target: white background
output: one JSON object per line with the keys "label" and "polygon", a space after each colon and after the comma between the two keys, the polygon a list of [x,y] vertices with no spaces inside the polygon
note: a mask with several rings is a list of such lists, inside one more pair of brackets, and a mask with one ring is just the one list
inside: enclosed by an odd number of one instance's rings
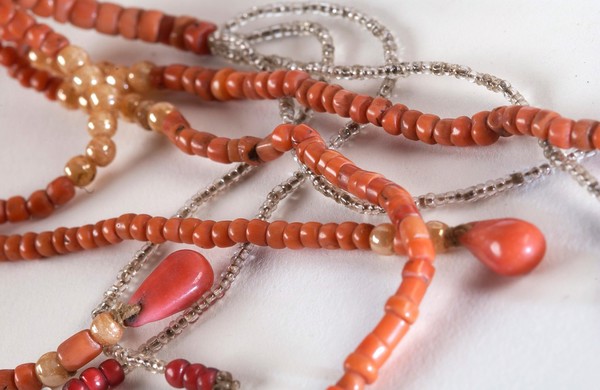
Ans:
{"label": "white background", "polygon": [[[518,217],[535,223],[547,235],[547,257],[537,269],[523,278],[508,279],[492,275],[463,249],[438,257],[436,277],[424,302],[418,322],[387,363],[373,389],[598,389],[600,342],[600,269],[598,259],[600,205],[564,173],[485,202],[424,212],[424,217],[456,224],[485,218]],[[341,377],[343,360],[380,319],[384,302],[399,284],[402,258],[380,258],[367,252],[285,251],[262,249],[257,250],[228,296],[189,331],[158,355],[165,360],[180,357],[231,371],[246,389],[323,389]],[[510,80],[534,105],[552,108],[571,118],[599,118],[600,6],[596,1],[556,2],[389,1],[347,2],[379,19],[398,34],[404,60],[440,60],[458,63]],[[0,367],[9,368],[32,361],[90,323],[89,313],[139,244],[125,242],[116,247],[41,261],[1,264]],[[0,227],[1,234],[76,226],[131,212],[170,216],[190,195],[230,168],[181,153],[164,138],[124,123],[117,133],[118,155],[112,166],[102,170],[88,192],[78,191],[77,199],[46,220]],[[17,194],[26,196],[60,174],[67,159],[82,152],[88,141],[84,113],[67,111],[9,78],[3,70],[0,74],[0,170],[2,199]],[[488,148],[463,149],[425,145],[385,135],[380,129],[369,128],[343,151],[366,169],[382,172],[416,194],[463,188],[543,161],[535,140],[513,137]],[[505,103],[501,97],[460,80],[418,76],[399,82],[393,100],[441,116],[467,115]],[[202,103],[183,95],[170,95],[196,128],[235,138],[244,135],[265,136],[278,122],[276,103],[267,102]],[[94,58],[128,64],[145,58],[163,64],[224,65],[164,47],[135,43],[60,26],[75,44],[84,46]],[[296,169],[290,156],[284,156],[200,211],[199,219],[252,218],[268,190]],[[354,215],[305,187],[274,215],[289,221],[366,221],[377,223],[385,219]],[[337,64],[381,64],[379,43],[348,23],[312,17],[328,24],[337,43]],[[123,3],[166,9],[172,14],[190,14],[220,23],[253,5],[256,1],[187,2],[129,1]],[[316,61],[319,49],[311,37],[268,46],[269,50]],[[163,378],[138,371],[127,378],[125,389],[168,388]],[[165,322],[127,332],[125,344],[135,346],[163,327]],[[313,123],[328,138],[344,121],[319,114]],[[219,273],[224,268],[232,249],[203,251]],[[342,84],[373,94],[375,84]],[[587,166],[600,175],[598,159]]]}

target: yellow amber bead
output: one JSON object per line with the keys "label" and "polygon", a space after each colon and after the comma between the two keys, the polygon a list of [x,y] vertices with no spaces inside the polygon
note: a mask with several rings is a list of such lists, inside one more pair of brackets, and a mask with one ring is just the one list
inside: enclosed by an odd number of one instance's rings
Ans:
{"label": "yellow amber bead", "polygon": [[378,254],[388,256],[394,254],[393,245],[394,237],[395,233],[395,229],[392,224],[388,223],[384,223],[377,226],[372,230],[369,239],[371,250]]}
{"label": "yellow amber bead", "polygon": [[60,363],[57,352],[48,352],[39,358],[35,365],[35,371],[38,378],[42,383],[43,385],[54,388],[55,387],[61,386],[66,383],[71,375],[69,373]]}
{"label": "yellow amber bead", "polygon": [[447,251],[452,245],[451,235],[452,229],[446,224],[442,222],[438,221],[430,221],[426,223],[426,225],[435,248],[436,253],[442,253]]}
{"label": "yellow amber bead", "polygon": [[95,86],[99,84],[103,81],[104,75],[100,68],[96,66],[92,65],[87,65],[78,69],[74,72],[72,80],[74,85],[78,92],[82,93],[89,88]]}
{"label": "yellow amber bead", "polygon": [[65,174],[76,186],[80,187],[84,187],[92,182],[95,177],[96,173],[96,165],[89,159],[86,156],[80,155],[72,158],[68,161],[65,167]]}
{"label": "yellow amber bead", "polygon": [[89,63],[89,57],[86,51],[79,47],[70,45],[62,49],[58,54],[56,58],[57,67],[63,74],[68,75],[72,75],[76,70],[85,65]]}
{"label": "yellow amber bead", "polygon": [[114,87],[118,90],[123,92],[129,90],[128,77],[129,71],[128,67],[110,64],[105,66],[104,70],[106,83]]}
{"label": "yellow amber bead", "polygon": [[94,318],[90,327],[90,330],[92,337],[95,341],[103,346],[107,346],[116,344],[122,338],[124,330],[122,325],[114,319],[113,315],[107,312],[99,314]]}
{"label": "yellow amber bead", "polygon": [[119,110],[121,117],[128,121],[132,122],[136,121],[136,115],[137,107],[142,100],[142,96],[136,93],[129,93],[122,97],[119,104]]}
{"label": "yellow amber bead", "polygon": [[135,63],[129,70],[127,80],[129,85],[134,91],[142,93],[150,91],[152,87],[150,77],[151,72],[155,66],[153,63],[146,61]]}
{"label": "yellow amber bead", "polygon": [[69,109],[77,109],[79,106],[78,98],[79,96],[73,84],[68,82],[63,82],[57,90],[57,98],[61,104],[65,107]]}
{"label": "yellow amber bead", "polygon": [[148,123],[151,129],[158,132],[162,131],[163,122],[167,115],[172,112],[175,108],[172,104],[165,102],[159,102],[151,106],[148,112]]}
{"label": "yellow amber bead", "polygon": [[114,114],[110,112],[105,111],[92,112],[89,118],[87,126],[88,132],[92,137],[101,136],[105,136],[112,137],[116,133],[117,127],[117,120]]}
{"label": "yellow amber bead", "polygon": [[52,64],[52,60],[47,56],[41,52],[34,50],[30,50],[28,53],[28,58],[32,66],[38,69],[46,70],[46,69],[50,68]]}
{"label": "yellow amber bead", "polygon": [[116,153],[116,145],[109,137],[105,136],[96,136],[89,142],[86,148],[86,156],[94,163],[98,166],[103,167],[109,164],[114,160]]}
{"label": "yellow amber bead", "polygon": [[117,108],[118,100],[119,96],[118,92],[116,88],[107,84],[101,84],[91,87],[89,90],[89,96],[88,100],[90,104],[90,109],[93,111],[107,111],[112,110]]}

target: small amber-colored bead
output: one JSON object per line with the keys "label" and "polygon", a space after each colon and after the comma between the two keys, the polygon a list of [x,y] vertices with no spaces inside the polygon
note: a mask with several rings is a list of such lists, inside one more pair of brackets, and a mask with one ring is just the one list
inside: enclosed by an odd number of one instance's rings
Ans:
{"label": "small amber-colored bead", "polygon": [[438,221],[428,221],[426,224],[431,238],[434,245],[435,253],[441,253],[446,252],[448,248],[452,246],[451,233],[452,229],[446,224],[442,222]]}
{"label": "small amber-colored bead", "polygon": [[135,93],[130,93],[125,95],[120,99],[119,106],[119,112],[122,118],[130,122],[136,121],[136,114],[137,108],[140,103],[142,99],[142,95]]}
{"label": "small amber-colored bead", "polygon": [[105,111],[92,112],[87,123],[88,132],[92,137],[101,136],[105,136],[112,137],[115,133],[117,129],[117,120],[114,114],[110,113],[112,112]]}
{"label": "small amber-colored bead", "polygon": [[388,256],[394,254],[393,245],[395,230],[392,224],[388,223],[384,223],[377,226],[372,230],[370,235],[369,240],[371,250],[378,254]]}
{"label": "small amber-colored bead", "polygon": [[105,84],[100,84],[90,88],[88,102],[89,100],[89,106],[92,111],[106,111],[116,109],[118,104],[118,99],[119,95],[117,89],[111,85]]}
{"label": "small amber-colored bead", "polygon": [[150,75],[152,70],[156,66],[152,63],[147,61],[143,61],[134,64],[129,70],[128,74],[127,79],[129,85],[134,91],[142,93],[147,92],[152,88]]}
{"label": "small amber-colored bead", "polygon": [[127,67],[113,64],[107,62],[100,64],[100,66],[104,73],[106,83],[116,88],[120,91],[125,91],[129,90],[128,78],[129,70]]}
{"label": "small amber-colored bead", "polygon": [[90,327],[91,336],[95,341],[103,346],[107,346],[116,344],[122,338],[124,330],[123,326],[120,323],[116,321],[112,314],[105,312],[99,314],[94,318]]}
{"label": "small amber-colored bead", "polygon": [[152,105],[148,111],[148,123],[150,128],[161,133],[164,120],[168,114],[170,114],[175,108],[172,104],[165,102],[160,102]]}
{"label": "small amber-colored bead", "polygon": [[33,67],[40,69],[46,69],[50,66],[52,62],[50,58],[44,54],[39,51],[35,50],[30,50],[27,55],[30,62]]}
{"label": "small amber-colored bead", "polygon": [[116,155],[116,145],[109,137],[105,136],[96,136],[87,145],[85,153],[90,160],[98,166],[103,167],[111,163]]}
{"label": "small amber-colored bead", "polygon": [[58,54],[56,58],[57,67],[63,74],[67,75],[71,75],[76,70],[85,65],[89,62],[89,57],[85,50],[77,46],[69,45],[62,49]]}
{"label": "small amber-colored bead", "polygon": [[79,96],[75,87],[72,83],[67,82],[63,82],[56,91],[56,95],[59,102],[65,107],[69,109],[75,109],[79,107],[78,97]]}
{"label": "small amber-colored bead", "polygon": [[40,357],[37,362],[35,368],[37,377],[44,385],[52,388],[60,386],[67,382],[70,376],[67,370],[60,364],[57,352],[48,352]]}
{"label": "small amber-colored bead", "polygon": [[85,65],[78,69],[74,72],[72,80],[76,90],[81,93],[89,88],[97,85],[103,81],[104,75],[101,69],[94,65]]}
{"label": "small amber-colored bead", "polygon": [[76,186],[83,187],[91,183],[95,177],[96,173],[96,165],[85,156],[80,155],[75,157],[74,157],[68,161],[65,167],[65,171],[66,175]]}

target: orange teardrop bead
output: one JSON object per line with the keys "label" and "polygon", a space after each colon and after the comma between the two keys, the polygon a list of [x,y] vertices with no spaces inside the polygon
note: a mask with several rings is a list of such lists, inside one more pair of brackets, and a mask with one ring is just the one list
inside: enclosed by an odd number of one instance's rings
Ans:
{"label": "orange teardrop bead", "polygon": [[[545,254],[546,244],[544,236],[538,228],[532,224],[522,220],[510,218],[504,218],[470,223],[457,228],[458,241],[483,263],[495,272],[502,275],[511,276],[521,275],[529,272],[539,264]],[[460,232],[461,228],[466,228],[466,232]]]}

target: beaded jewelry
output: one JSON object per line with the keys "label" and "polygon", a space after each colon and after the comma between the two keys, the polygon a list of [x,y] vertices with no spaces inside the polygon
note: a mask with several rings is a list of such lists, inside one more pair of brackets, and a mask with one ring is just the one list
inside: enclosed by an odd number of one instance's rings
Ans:
{"label": "beaded jewelry", "polygon": [[[376,380],[378,372],[418,316],[419,305],[432,278],[434,254],[461,243],[498,274],[515,275],[527,273],[539,263],[545,251],[545,239],[532,224],[512,219],[474,222],[451,228],[441,222],[424,223],[417,209],[486,198],[551,173],[554,166],[567,171],[597,198],[600,194],[599,182],[578,162],[600,146],[600,128],[595,121],[564,119],[554,112],[527,107],[525,99],[505,81],[456,65],[441,63],[398,63],[393,35],[379,23],[351,9],[334,5],[309,3],[258,7],[226,24],[222,29],[198,20],[86,0],[65,1],[0,1],[1,39],[17,44],[0,48],[0,60],[24,86],[31,86],[69,107],[90,111],[88,129],[93,138],[83,155],[70,159],[65,168],[66,175],[52,182],[45,191],[35,191],[27,201],[19,195],[0,202],[0,222],[19,222],[32,217],[45,217],[74,197],[74,186],[85,187],[96,177],[96,166],[107,166],[115,157],[116,112],[149,130],[161,133],[185,153],[239,166],[196,195],[170,219],[142,214],[126,214],[89,225],[40,233],[0,235],[0,260],[34,259],[115,244],[131,239],[148,241],[125,268],[94,311],[91,328],[77,333],[37,360],[0,373],[0,386],[21,389],[64,385],[64,389],[105,389],[120,384],[128,372],[138,367],[165,374],[169,385],[191,389],[235,389],[241,385],[229,373],[179,359],[167,364],[155,355],[228,291],[243,266],[253,245],[282,248],[370,249],[381,255],[399,254],[408,256],[399,290],[386,302],[384,317],[345,361],[345,373],[331,390],[360,389]],[[360,168],[336,150],[368,123],[384,128],[387,133],[429,143],[460,146],[487,145],[509,135],[536,135],[549,163],[463,190],[413,197],[401,187],[383,176]],[[260,73],[179,65],[160,67],[142,61],[129,69],[109,63],[92,64],[87,53],[44,25],[37,24],[29,12],[109,34],[168,44],[200,54],[214,53],[235,62],[256,66]],[[283,123],[263,138],[249,136],[233,139],[195,130],[173,105],[148,99],[152,88],[185,91],[206,100],[278,99]],[[446,120],[387,100],[397,77],[427,72],[469,79],[496,92],[502,92],[514,105]],[[253,167],[274,160],[290,150],[302,169],[271,191],[255,220],[214,221],[191,218],[199,206],[252,171]],[[315,23],[285,23],[238,35],[237,28],[259,16],[309,12],[339,15],[357,21],[383,42],[385,63],[384,67],[337,67],[332,60],[334,46],[327,29]],[[376,226],[355,222],[333,223],[266,221],[281,202],[307,179],[322,193],[354,211],[373,214],[386,212],[391,223]],[[151,274],[126,304],[118,299],[158,246],[165,242],[192,244],[203,248],[239,246],[231,262],[213,288],[212,269],[204,257],[194,252],[176,252],[167,257]],[[305,64],[278,56],[264,56],[252,48],[257,41],[307,34],[316,35],[322,46],[323,61]],[[124,330],[183,311],[167,328],[134,350],[118,345]],[[303,124],[311,111],[332,113],[352,119],[328,145],[313,128]],[[360,95],[325,81],[329,77],[353,79],[385,78],[377,96]],[[66,380],[102,352],[114,358],[82,372],[78,379]],[[555,148],[579,148],[568,154]]]}

